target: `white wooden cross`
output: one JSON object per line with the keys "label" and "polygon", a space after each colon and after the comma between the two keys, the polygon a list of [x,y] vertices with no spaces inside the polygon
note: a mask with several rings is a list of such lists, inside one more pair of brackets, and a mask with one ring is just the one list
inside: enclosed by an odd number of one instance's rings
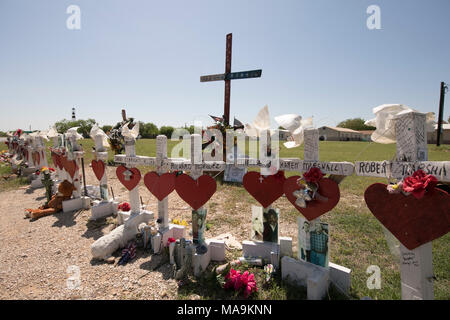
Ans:
{"label": "white wooden cross", "polygon": [[[450,161],[427,161],[428,157],[426,125],[426,118],[425,114],[414,112],[409,112],[396,117],[395,127],[397,143],[396,161],[365,161],[355,162],[355,170],[357,175],[362,176],[393,178],[401,179],[410,175],[418,169],[422,169],[428,174],[434,175],[439,181],[446,182],[450,182]],[[417,299],[429,300],[434,298],[433,285],[432,245],[430,241],[413,250],[409,250],[400,243],[401,262],[400,263],[401,281],[402,299],[406,300]]]}
{"label": "white wooden cross", "polygon": [[[156,143],[156,157],[138,156],[130,152],[125,155],[115,155],[114,160],[116,163],[123,164],[128,167],[136,166],[140,165],[145,166],[152,166],[156,167],[156,172],[160,175],[169,171],[181,170],[186,171],[190,171],[191,178],[196,179],[203,174],[203,170],[220,171],[225,169],[225,162],[221,161],[202,161],[201,138],[200,134],[194,134],[190,136],[191,155],[191,159],[179,158],[167,158],[167,137],[163,135],[157,136]],[[167,197],[161,201],[158,200],[158,213],[159,229],[162,230],[169,228],[168,198]]]}

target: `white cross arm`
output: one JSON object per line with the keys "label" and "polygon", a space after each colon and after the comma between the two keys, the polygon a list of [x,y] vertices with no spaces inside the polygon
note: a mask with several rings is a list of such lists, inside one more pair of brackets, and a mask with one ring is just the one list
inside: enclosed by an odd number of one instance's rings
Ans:
{"label": "white cross arm", "polygon": [[320,169],[323,173],[328,174],[335,175],[348,176],[352,175],[354,171],[354,167],[353,163],[347,162],[332,162],[310,161],[306,161],[298,159],[280,159],[280,170],[290,171],[294,171],[307,172],[310,168],[316,167]]}
{"label": "white cross arm", "polygon": [[191,160],[182,158],[175,158],[165,159],[159,164],[155,157],[139,156],[132,157],[128,157],[124,155],[115,155],[114,160],[116,163],[123,164],[127,166],[155,166],[164,168],[168,170],[191,170],[193,167],[198,170],[217,171],[224,170],[226,166],[224,161],[204,161],[200,164],[192,164]]}
{"label": "white cross arm", "polygon": [[439,162],[435,161],[407,162],[372,161],[360,161],[355,163],[355,169],[356,175],[361,176],[384,177],[388,178],[391,177],[399,179],[412,174],[419,169],[423,170],[427,174],[431,174],[436,177],[439,181],[446,182],[450,182],[450,161],[443,161]]}

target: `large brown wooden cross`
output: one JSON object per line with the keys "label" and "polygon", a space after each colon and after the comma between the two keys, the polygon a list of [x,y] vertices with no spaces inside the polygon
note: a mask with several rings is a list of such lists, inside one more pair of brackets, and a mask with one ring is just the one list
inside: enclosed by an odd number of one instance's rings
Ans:
{"label": "large brown wooden cross", "polygon": [[204,82],[224,80],[225,82],[224,112],[224,121],[225,125],[229,125],[230,113],[230,93],[231,85],[230,81],[236,79],[254,78],[261,77],[262,71],[261,69],[238,72],[231,72],[232,43],[232,33],[226,35],[226,56],[225,73],[221,74],[208,75],[200,77],[200,82]]}

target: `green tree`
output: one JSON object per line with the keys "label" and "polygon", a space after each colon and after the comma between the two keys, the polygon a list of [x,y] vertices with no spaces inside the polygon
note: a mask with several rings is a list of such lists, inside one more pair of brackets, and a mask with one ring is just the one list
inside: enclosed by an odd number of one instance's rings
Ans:
{"label": "green tree", "polygon": [[68,129],[72,128],[73,127],[79,127],[77,131],[85,138],[89,138],[89,133],[96,121],[93,119],[81,120],[83,119],[72,121],[74,120],[70,120],[64,119],[55,123],[56,130],[60,133],[66,133]]}
{"label": "green tree", "polygon": [[159,129],[159,133],[163,135],[166,135],[166,137],[171,138],[171,136],[174,130],[175,130],[174,127],[168,126],[163,126]]}
{"label": "green tree", "polygon": [[158,127],[154,124],[149,122],[150,123],[147,123],[139,122],[140,127],[139,128],[139,134],[140,134],[142,138],[152,139],[156,138],[156,137],[159,133]]}
{"label": "green tree", "polygon": [[108,133],[112,128],[112,126],[110,125],[105,125],[100,128],[106,133]]}
{"label": "green tree", "polygon": [[7,137],[7,133],[2,131],[0,131],[0,137]]}
{"label": "green tree", "polygon": [[372,126],[368,126],[364,124],[365,120],[361,118],[354,118],[352,119],[348,119],[341,122],[337,125],[337,127],[348,128],[348,129],[357,130],[375,130],[376,128]]}

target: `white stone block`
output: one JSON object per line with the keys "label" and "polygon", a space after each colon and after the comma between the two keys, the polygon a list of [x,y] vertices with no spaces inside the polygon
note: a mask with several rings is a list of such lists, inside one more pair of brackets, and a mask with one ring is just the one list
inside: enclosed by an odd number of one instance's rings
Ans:
{"label": "white stone block", "polygon": [[307,287],[307,294],[308,298],[313,300],[322,299],[326,294],[329,282],[329,270],[325,268],[300,260],[297,260],[287,256],[286,256],[281,259],[282,279],[289,281],[294,284]]}
{"label": "white stone block", "polygon": [[209,247],[207,252],[203,254],[199,254],[195,253],[195,248],[193,253],[192,262],[194,276],[198,276],[204,271],[205,271],[209,264],[211,260],[211,255],[210,257],[211,250],[210,252]]}
{"label": "white stone block", "polygon": [[326,295],[329,284],[329,273],[327,272],[315,270],[312,274],[307,280],[307,300],[322,300]]}
{"label": "white stone block", "polygon": [[185,237],[185,230],[186,230],[185,226],[173,224],[169,224],[171,225],[169,227],[173,229],[173,237],[176,239],[180,239]]}
{"label": "white stone block", "polygon": [[30,185],[32,189],[40,188],[44,187],[42,183],[41,179],[37,178],[38,179],[35,179],[31,181],[31,185]]}
{"label": "white stone block", "polygon": [[112,200],[106,201],[94,200],[91,209],[91,215],[90,220],[94,220],[108,216],[117,213],[117,210],[118,202]]}
{"label": "white stone block", "polygon": [[279,265],[280,257],[278,252],[273,252],[272,250],[271,255],[270,263],[277,269],[279,268]]}
{"label": "white stone block", "polygon": [[280,257],[287,256],[293,257],[292,246],[292,238],[290,237],[281,237],[279,238],[280,250]]}
{"label": "white stone block", "polygon": [[348,294],[350,289],[351,283],[351,269],[335,264],[330,262],[329,265],[330,276],[330,280],[337,288],[343,292],[343,293]]}
{"label": "white stone block", "polygon": [[160,233],[158,233],[151,237],[151,243],[154,255],[160,252],[162,247],[161,246],[161,241],[162,237]]}
{"label": "white stone block", "polygon": [[76,198],[67,200],[62,202],[63,212],[68,212],[75,211],[79,210],[83,208],[83,201],[81,197],[80,198]]}
{"label": "white stone block", "polygon": [[208,247],[208,251],[210,251],[210,257],[212,261],[218,261],[220,262],[225,260],[225,241],[221,240],[210,239],[206,241]]}
{"label": "white stone block", "polygon": [[268,242],[254,241],[244,240],[242,243],[243,252],[243,256],[247,258],[251,257],[256,258],[260,258],[264,259],[266,263],[271,262],[272,260],[272,252],[279,253],[279,245],[276,243]]}

